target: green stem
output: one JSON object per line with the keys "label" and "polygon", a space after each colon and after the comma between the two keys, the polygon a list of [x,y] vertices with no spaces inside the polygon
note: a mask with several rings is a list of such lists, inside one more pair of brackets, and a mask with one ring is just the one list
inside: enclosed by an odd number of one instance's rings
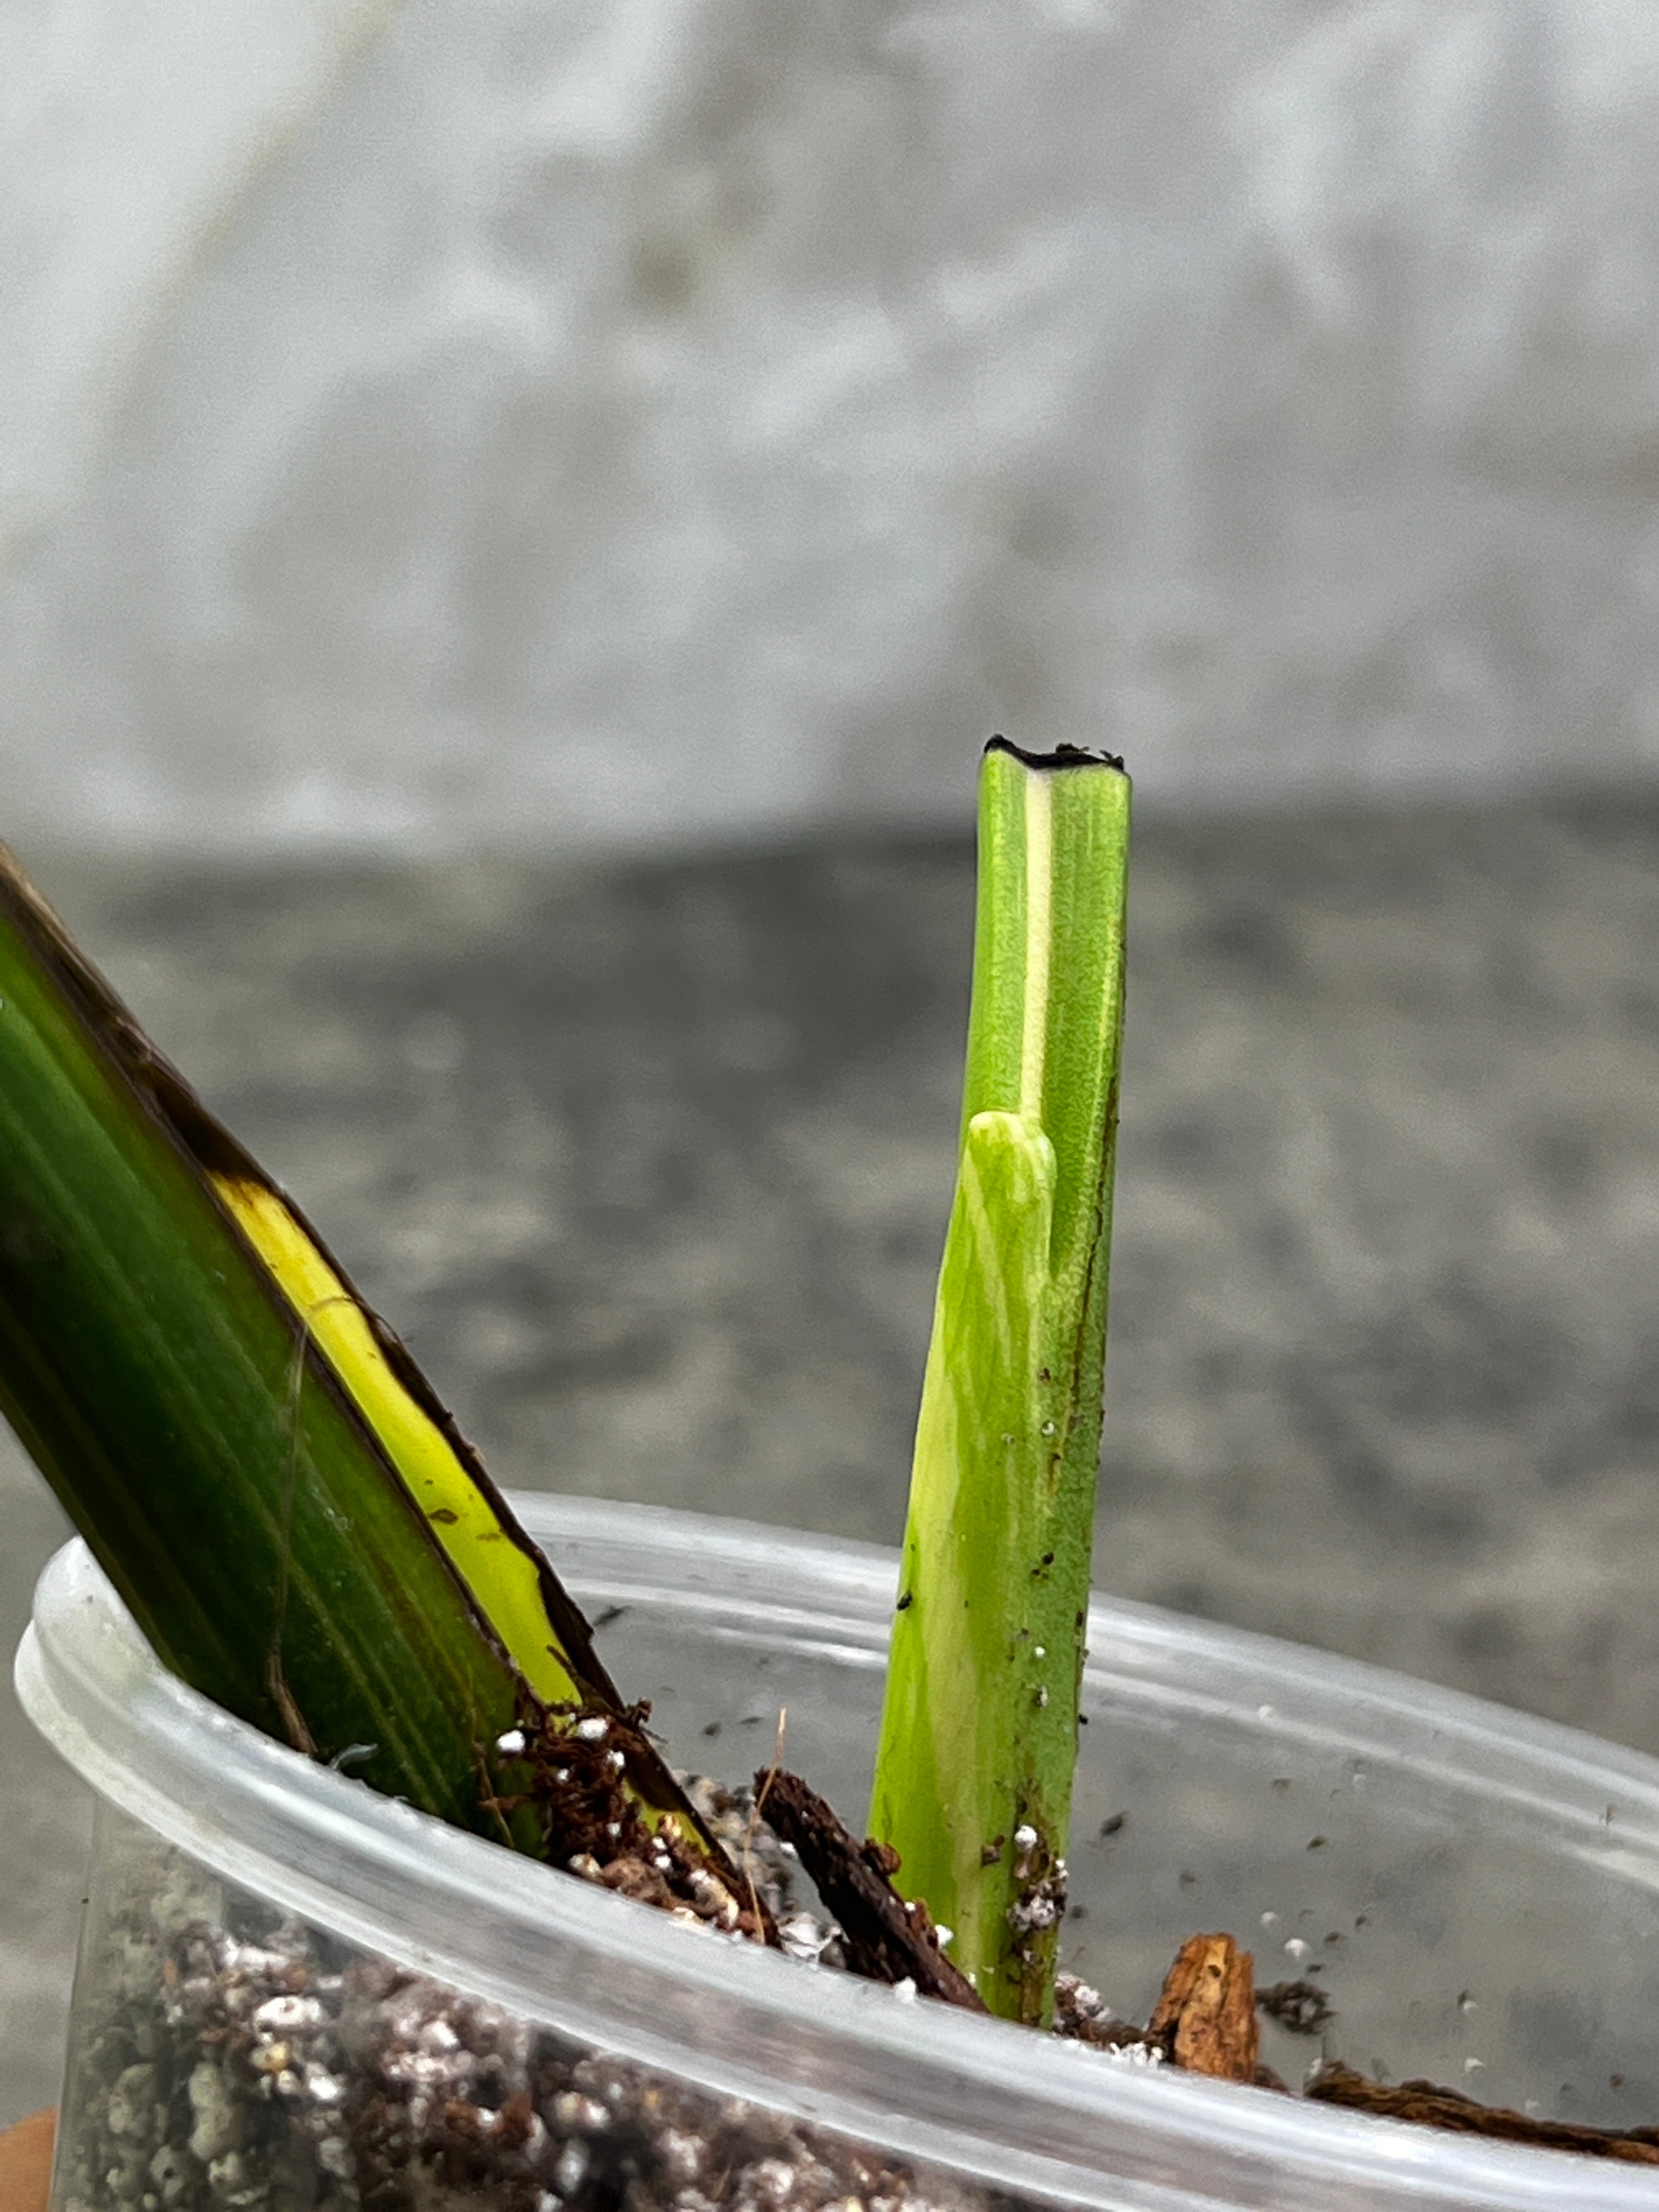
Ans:
{"label": "green stem", "polygon": [[981,781],[979,904],[958,1170],[923,1391],[872,1814],[872,1832],[901,1853],[900,1887],[952,1929],[952,1954],[994,2012],[1033,2022],[1050,2016],[1076,1740],[1101,1419],[1123,975],[1129,784],[1119,762],[1073,749],[1033,757],[994,739]]}

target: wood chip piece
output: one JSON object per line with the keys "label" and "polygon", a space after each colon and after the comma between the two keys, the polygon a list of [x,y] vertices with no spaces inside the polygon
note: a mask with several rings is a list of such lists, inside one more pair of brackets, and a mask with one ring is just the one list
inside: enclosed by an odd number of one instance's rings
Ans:
{"label": "wood chip piece", "polygon": [[757,1773],[754,1784],[767,1820],[779,1837],[793,1846],[827,1911],[840,1925],[848,1963],[855,1972],[895,1985],[909,1980],[920,1994],[983,2013],[987,2008],[973,1986],[943,1952],[925,1905],[906,1903],[893,1888],[890,1876],[899,1863],[890,1846],[858,1840],[801,1778],[781,1769],[764,1769]]}
{"label": "wood chip piece", "polygon": [[46,2212],[53,2149],[56,2113],[49,2110],[37,2112],[0,2134],[0,2205],[7,2212]]}
{"label": "wood chip piece", "polygon": [[1259,2034],[1255,2008],[1252,1957],[1225,1934],[1195,1936],[1184,1943],[1169,1972],[1148,2026],[1148,2037],[1162,2040],[1172,2063],[1183,2069],[1219,2079],[1250,2083],[1257,2078]]}
{"label": "wood chip piece", "polygon": [[1418,2079],[1395,2087],[1380,2084],[1334,2061],[1322,2067],[1307,2087],[1308,2098],[1379,2116],[1445,2130],[1629,2162],[1659,2165],[1659,2129],[1646,2127],[1626,2131],[1604,2130],[1579,2124],[1538,2119],[1509,2108],[1482,2106],[1462,2093]]}

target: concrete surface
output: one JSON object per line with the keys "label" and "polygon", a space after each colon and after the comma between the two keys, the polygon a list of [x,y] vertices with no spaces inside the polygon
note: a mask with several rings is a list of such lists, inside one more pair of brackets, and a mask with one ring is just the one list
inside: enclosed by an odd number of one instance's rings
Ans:
{"label": "concrete surface", "polygon": [[[1106,1586],[1406,1668],[1659,1749],[1659,797],[1624,795],[1543,806],[1142,831],[1133,872],[1132,988],[1098,1580]],[[403,1329],[507,1482],[634,1497],[883,1539],[899,1530],[910,1422],[948,1194],[971,905],[966,846],[838,841],[732,859],[569,872],[497,862],[373,872],[217,873],[32,858],[42,880],[158,1037],[308,1207],[371,1296]],[[52,2094],[86,1813],[6,1701],[0,1708],[0,2121]],[[14,1449],[1,1459],[0,1640],[11,1646],[57,1521]]]}

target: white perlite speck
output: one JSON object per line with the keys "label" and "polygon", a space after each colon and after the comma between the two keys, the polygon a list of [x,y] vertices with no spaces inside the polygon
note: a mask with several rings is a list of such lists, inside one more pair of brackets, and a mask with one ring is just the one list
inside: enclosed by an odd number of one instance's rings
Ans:
{"label": "white perlite speck", "polygon": [[195,2120],[188,2143],[191,2154],[205,2166],[223,2156],[235,2139],[238,2115],[235,2100],[228,2089],[220,2069],[204,2059],[193,2069],[188,2079],[187,2094]]}
{"label": "white perlite speck", "polygon": [[1120,2045],[1103,2045],[1104,2054],[1111,2063],[1131,2067],[1155,2067],[1164,2063],[1164,2053],[1157,2046],[1139,2043],[1131,2043]]}
{"label": "white perlite speck", "polygon": [[258,2033],[271,2035],[315,2027],[323,2021],[323,2007],[313,1998],[295,1995],[282,1995],[271,1998],[258,2005],[252,2015],[252,2025]]}

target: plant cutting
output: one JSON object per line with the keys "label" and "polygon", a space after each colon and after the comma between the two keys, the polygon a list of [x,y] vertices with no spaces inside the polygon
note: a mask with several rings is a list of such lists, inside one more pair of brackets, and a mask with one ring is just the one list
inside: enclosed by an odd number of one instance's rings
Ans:
{"label": "plant cutting", "polygon": [[[1053,2012],[1098,1434],[1122,972],[1127,782],[1117,763],[1073,751],[1033,759],[997,743],[982,772],[981,893],[959,1170],[924,1390],[869,1843],[851,1837],[778,1757],[735,1803],[678,1781],[596,1657],[582,1615],[412,1367],[292,1206],[160,1060],[15,872],[0,898],[0,1090],[15,1139],[0,1165],[0,1389],[12,1417],[171,1673],[312,1762],[348,1769],[438,1820],[717,1929],[771,1943],[799,1917],[791,1868],[765,1832],[792,1841],[840,1920],[848,1963],[880,1980],[1038,2026]],[[405,1983],[349,1993],[374,2017],[380,2080],[404,2082],[401,2136],[375,2119],[313,2144],[356,2173],[475,2158],[505,2186],[553,2172],[536,2124],[615,2136],[657,2091],[548,2055],[559,2088],[538,2091],[533,2068],[428,2110],[391,2064],[411,2033],[432,2069],[455,2038],[451,2086],[475,2085],[498,2031],[438,1993],[410,2026]],[[278,2109],[337,2081],[351,2035],[317,1954],[212,1936],[200,1911],[154,1936],[164,2014],[222,2080],[232,2051]],[[1146,2031],[1109,2022],[1068,1987],[1063,2024],[1121,2052],[1250,2078],[1255,2061],[1248,1965],[1228,1938],[1186,1944]],[[252,2202],[246,2116],[214,2132],[190,2094],[179,2121],[157,2120],[123,2203],[138,2202],[175,2152],[214,2202]],[[861,2179],[817,2143],[811,2190],[902,2194],[914,2185],[891,2161]],[[724,2147],[696,2166],[705,2198],[722,2160],[766,2162],[692,2100],[672,2126]],[[131,2145],[113,2124],[98,2140],[120,2166]]]}

